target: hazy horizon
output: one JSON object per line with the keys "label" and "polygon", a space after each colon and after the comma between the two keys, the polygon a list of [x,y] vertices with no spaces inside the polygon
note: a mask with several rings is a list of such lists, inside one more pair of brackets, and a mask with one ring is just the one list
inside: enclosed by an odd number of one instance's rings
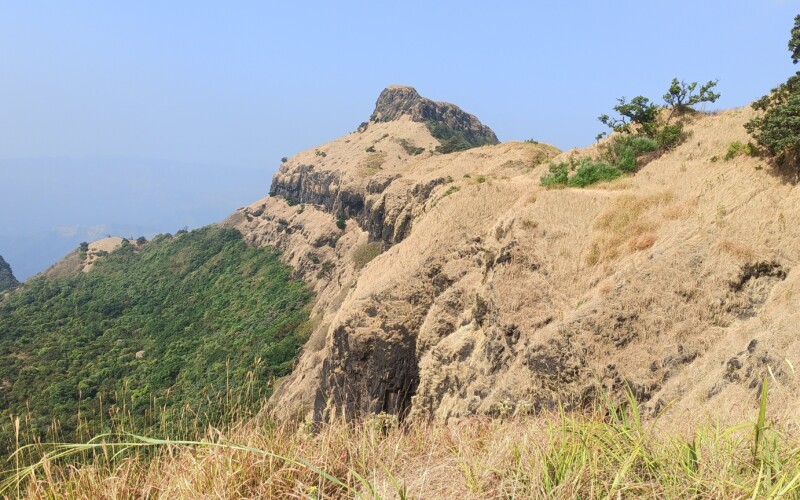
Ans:
{"label": "hazy horizon", "polygon": [[11,189],[0,198],[0,253],[10,264],[17,278],[23,280],[45,269],[73,249],[82,241],[90,241],[109,235],[128,237],[152,236],[158,233],[173,233],[184,227],[195,228],[221,220],[236,209],[265,196],[269,188],[269,175],[266,167],[233,167],[201,165],[139,158],[99,157],[95,158],[52,158],[0,160],[0,173]]}
{"label": "hazy horizon", "polygon": [[658,101],[673,77],[700,82],[717,79],[722,98],[709,109],[739,107],[757,99],[796,70],[785,47],[800,1],[771,0],[763,2],[578,2],[566,4],[452,2],[388,4],[355,2],[288,4],[237,3],[235,7],[199,2],[117,4],[20,2],[0,1],[4,14],[0,20],[0,178],[5,192],[0,197],[0,252],[22,280],[48,266],[76,244],[74,238],[98,228],[167,232],[214,223],[237,208],[266,195],[281,158],[343,136],[369,117],[380,90],[391,84],[413,85],[424,97],[451,102],[474,114],[504,141],[532,138],[564,149],[588,145],[604,127],[595,118],[610,111],[618,97],[642,94]]}

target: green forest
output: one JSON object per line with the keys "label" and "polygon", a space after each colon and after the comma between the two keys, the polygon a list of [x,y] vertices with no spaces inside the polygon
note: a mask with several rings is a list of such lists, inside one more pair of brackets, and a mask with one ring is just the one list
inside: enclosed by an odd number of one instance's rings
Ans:
{"label": "green forest", "polygon": [[292,279],[291,268],[282,264],[276,251],[248,247],[237,230],[210,226],[174,236],[160,235],[140,246],[125,241],[119,249],[99,260],[91,272],[56,278],[35,278],[0,302],[0,449],[15,443],[13,418],[20,417],[26,440],[38,439],[72,441],[113,429],[179,435],[183,419],[192,418],[192,427],[201,428],[227,419],[230,409],[256,411],[269,393],[272,380],[288,374],[304,339],[312,293],[304,283]]}

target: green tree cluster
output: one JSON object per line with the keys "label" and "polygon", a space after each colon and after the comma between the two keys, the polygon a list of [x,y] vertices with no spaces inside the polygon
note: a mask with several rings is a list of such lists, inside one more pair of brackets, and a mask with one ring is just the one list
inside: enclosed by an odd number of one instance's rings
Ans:
{"label": "green tree cluster", "polygon": [[[625,97],[618,98],[618,104],[613,108],[619,117],[613,117],[606,114],[600,115],[598,120],[616,132],[642,136],[655,140],[660,149],[667,149],[680,143],[684,137],[681,123],[670,123],[672,119],[693,112],[695,105],[706,102],[715,102],[721,95],[713,91],[718,82],[715,80],[699,86],[697,82],[687,83],[674,78],[667,91],[662,97],[664,102],[663,106],[656,104],[646,97],[640,95],[635,97],[628,102]],[[662,112],[665,108],[667,111],[665,118]],[[604,133],[597,137],[603,137]]]}
{"label": "green tree cluster", "polygon": [[[694,111],[693,106],[705,102],[715,102],[721,95],[713,91],[718,81],[710,81],[698,87],[698,82],[686,83],[675,78],[663,96],[664,106],[658,105],[645,96],[636,96],[629,101],[624,97],[618,98],[618,104],[613,108],[617,116],[599,115],[598,120],[619,134],[601,147],[600,157],[596,159],[585,158],[579,161],[564,162],[550,165],[549,172],[541,178],[541,185],[551,187],[585,187],[598,182],[613,180],[626,173],[634,173],[640,166],[640,158],[650,153],[658,154],[680,143],[685,137],[682,123],[671,123],[672,119]],[[595,137],[598,141],[605,136],[604,132]]]}
{"label": "green tree cluster", "polygon": [[[752,108],[764,112],[744,125],[746,130],[752,134],[757,144],[770,155],[776,158],[779,167],[788,167],[793,176],[793,180],[796,184],[800,176],[800,71],[786,81],[752,104]],[[788,46],[792,60],[796,64],[800,58],[800,14],[795,17]]]}
{"label": "green tree cluster", "polygon": [[462,151],[492,143],[486,140],[473,138],[464,131],[453,129],[443,122],[435,121],[427,121],[426,125],[432,136],[440,141],[441,144],[435,148],[435,152],[442,154],[446,154],[454,152]]}
{"label": "green tree cluster", "polygon": [[312,293],[303,283],[292,279],[292,269],[282,264],[275,250],[248,248],[237,230],[208,226],[176,237],[158,236],[140,248],[127,244],[97,262],[92,272],[57,278],[36,278],[0,303],[0,448],[12,438],[11,415],[29,415],[28,426],[32,436],[52,439],[85,439],[93,433],[105,431],[117,419],[124,418],[137,432],[165,431],[165,421],[178,428],[180,415],[190,415],[200,429],[226,419],[224,402],[235,400],[240,406],[257,410],[269,392],[268,381],[288,374],[306,336],[303,330]]}

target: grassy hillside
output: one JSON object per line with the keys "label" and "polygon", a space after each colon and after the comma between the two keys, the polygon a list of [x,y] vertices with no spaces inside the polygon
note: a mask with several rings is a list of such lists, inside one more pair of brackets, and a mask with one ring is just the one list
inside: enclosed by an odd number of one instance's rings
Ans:
{"label": "grassy hillside", "polygon": [[199,427],[225,419],[226,404],[206,405],[207,401],[226,402],[239,408],[258,408],[269,391],[268,380],[287,374],[304,339],[299,330],[307,318],[307,305],[312,295],[302,282],[292,281],[290,268],[280,263],[274,251],[247,247],[236,230],[208,227],[173,237],[161,235],[137,250],[128,243],[97,262],[91,273],[34,280],[0,303],[0,419],[4,446],[12,435],[11,415],[22,415],[27,439],[40,436],[46,439],[84,439],[109,428],[123,426],[140,431],[156,429],[176,435],[182,417],[191,416]]}

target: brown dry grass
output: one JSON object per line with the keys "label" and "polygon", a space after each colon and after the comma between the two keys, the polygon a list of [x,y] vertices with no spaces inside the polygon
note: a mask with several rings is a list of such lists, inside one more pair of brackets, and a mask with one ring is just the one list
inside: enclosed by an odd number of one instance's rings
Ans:
{"label": "brown dry grass", "polygon": [[719,241],[719,248],[723,251],[745,262],[754,260],[757,256],[755,250],[749,245],[735,241],[729,238],[725,238]]}
{"label": "brown dry grass", "polygon": [[645,196],[623,195],[613,200],[605,211],[599,216],[594,225],[596,232],[595,236],[586,259],[589,264],[593,265],[603,261],[615,259],[625,251],[632,252],[643,250],[652,247],[657,238],[656,234],[661,222],[655,215],[651,213],[653,208],[662,206],[673,200],[674,196],[671,192],[662,192]]}
{"label": "brown dry grass", "polygon": [[127,436],[107,437],[104,443],[75,451],[68,464],[52,455],[3,485],[6,494],[16,491],[28,498],[517,498],[593,498],[654,497],[734,498],[796,495],[800,486],[800,455],[795,451],[796,439],[774,429],[762,415],[754,422],[728,428],[703,425],[687,436],[659,434],[652,425],[642,423],[635,403],[626,408],[609,406],[581,416],[557,412],[537,416],[513,416],[506,419],[472,418],[450,426],[419,423],[399,427],[396,418],[379,414],[357,424],[334,423],[313,432],[305,425],[274,423],[259,417],[227,433],[210,428],[201,441],[173,442]]}

